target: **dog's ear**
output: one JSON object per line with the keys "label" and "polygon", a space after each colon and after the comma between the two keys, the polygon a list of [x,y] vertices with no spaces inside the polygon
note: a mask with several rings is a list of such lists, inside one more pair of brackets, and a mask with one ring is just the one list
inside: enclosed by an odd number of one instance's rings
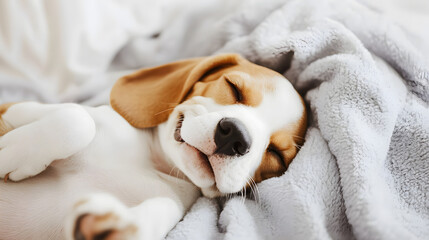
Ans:
{"label": "dog's ear", "polygon": [[243,61],[248,61],[236,54],[224,54],[215,56],[190,59],[171,63],[153,68],[143,69],[132,74],[123,77],[116,82],[112,89],[110,97],[111,106],[133,126],[139,128],[144,128],[153,127],[167,120],[174,107],[182,102],[190,91],[195,83],[208,75],[210,71],[236,66]]}

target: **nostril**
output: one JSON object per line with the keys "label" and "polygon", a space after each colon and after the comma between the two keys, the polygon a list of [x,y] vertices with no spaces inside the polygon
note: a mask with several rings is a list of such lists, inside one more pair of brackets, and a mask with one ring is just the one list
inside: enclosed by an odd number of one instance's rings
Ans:
{"label": "nostril", "polygon": [[249,149],[246,147],[240,142],[236,142],[233,147],[234,152],[240,155],[243,155],[247,153]]}
{"label": "nostril", "polygon": [[223,135],[228,135],[230,133],[231,129],[229,128],[221,128],[220,131]]}
{"label": "nostril", "polygon": [[231,127],[226,124],[225,123],[224,119],[222,119],[219,123],[219,129],[217,129],[221,132],[220,133],[224,135],[228,135],[231,131]]}

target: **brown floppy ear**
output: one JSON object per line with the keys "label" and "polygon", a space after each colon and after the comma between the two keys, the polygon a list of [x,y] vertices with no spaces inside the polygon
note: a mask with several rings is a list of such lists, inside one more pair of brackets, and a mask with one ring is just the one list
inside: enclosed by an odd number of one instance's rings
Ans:
{"label": "brown floppy ear", "polygon": [[111,92],[110,99],[111,106],[133,126],[139,128],[144,128],[153,127],[167,120],[174,107],[183,101],[195,83],[204,77],[211,70],[216,69],[233,67],[243,61],[248,61],[236,54],[223,54],[217,56],[189,59],[171,63],[156,67],[140,70],[130,75],[125,76],[118,80],[113,87]]}

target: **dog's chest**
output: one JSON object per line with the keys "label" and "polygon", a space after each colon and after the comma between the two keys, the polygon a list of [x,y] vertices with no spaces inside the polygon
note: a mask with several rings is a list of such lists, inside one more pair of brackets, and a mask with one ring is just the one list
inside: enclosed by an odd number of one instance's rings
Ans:
{"label": "dog's chest", "polygon": [[108,106],[94,108],[87,108],[94,121],[96,126],[96,135],[90,144],[82,151],[75,154],[65,161],[61,160],[53,163],[48,170],[46,176],[55,175],[62,179],[61,181],[75,191],[80,193],[97,191],[110,192],[128,204],[132,205],[157,193],[151,190],[166,185],[164,179],[160,178],[158,173],[154,167],[152,154],[158,150],[151,130],[142,130],[134,128],[126,121]]}
{"label": "dog's chest", "polygon": [[114,166],[117,167],[129,167],[133,168],[142,167],[150,167],[151,160],[151,148],[154,144],[154,134],[151,133],[151,130],[143,130],[132,127],[130,124],[108,106],[94,108],[87,108],[94,121],[96,126],[96,134],[93,140],[88,147],[74,157],[79,161],[104,167]]}

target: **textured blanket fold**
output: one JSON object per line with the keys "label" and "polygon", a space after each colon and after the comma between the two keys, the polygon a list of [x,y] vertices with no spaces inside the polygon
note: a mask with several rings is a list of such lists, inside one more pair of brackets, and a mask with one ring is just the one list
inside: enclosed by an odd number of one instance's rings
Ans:
{"label": "textured blanket fold", "polygon": [[[121,14],[110,17],[116,21],[127,19],[119,24],[106,27],[113,37],[98,49],[91,51],[91,64],[79,62],[85,49],[77,47],[92,39],[105,39],[102,35],[93,36],[84,20],[75,23],[82,28],[82,38],[70,45],[79,53],[67,52],[64,68],[68,74],[60,72],[48,72],[47,80],[65,76],[55,87],[68,94],[65,98],[52,93],[48,83],[40,84],[38,89],[19,84],[7,76],[12,68],[0,64],[0,85],[11,87],[0,89],[0,101],[27,99],[50,101],[72,100],[93,105],[107,103],[108,87],[119,74],[118,69],[129,71],[133,68],[163,63],[181,58],[228,52],[240,53],[250,60],[278,71],[285,75],[304,96],[309,106],[311,119],[305,142],[297,156],[283,176],[267,180],[258,185],[258,201],[233,198],[220,205],[214,200],[200,198],[185,217],[167,236],[167,240],[222,239],[229,240],[252,239],[427,239],[429,235],[429,79],[428,48],[417,48],[409,34],[386,17],[353,0],[280,0],[231,2],[225,1],[194,2],[194,9],[183,7],[156,24],[132,17],[134,6],[121,9]],[[103,16],[115,12],[113,8],[103,7],[99,11],[105,14],[95,16],[96,23],[106,26]],[[30,74],[36,67],[28,64],[25,73],[12,75],[18,78],[39,75]],[[153,20],[162,16],[161,8],[153,7]],[[8,56],[3,61],[14,67],[17,61]],[[18,88],[28,94],[10,96]],[[138,8],[144,13],[152,13],[151,9]],[[116,68],[106,67],[112,60]],[[86,2],[77,1],[84,9]],[[122,37],[113,33],[120,33],[128,37]],[[32,57],[41,52],[34,51]]]}

